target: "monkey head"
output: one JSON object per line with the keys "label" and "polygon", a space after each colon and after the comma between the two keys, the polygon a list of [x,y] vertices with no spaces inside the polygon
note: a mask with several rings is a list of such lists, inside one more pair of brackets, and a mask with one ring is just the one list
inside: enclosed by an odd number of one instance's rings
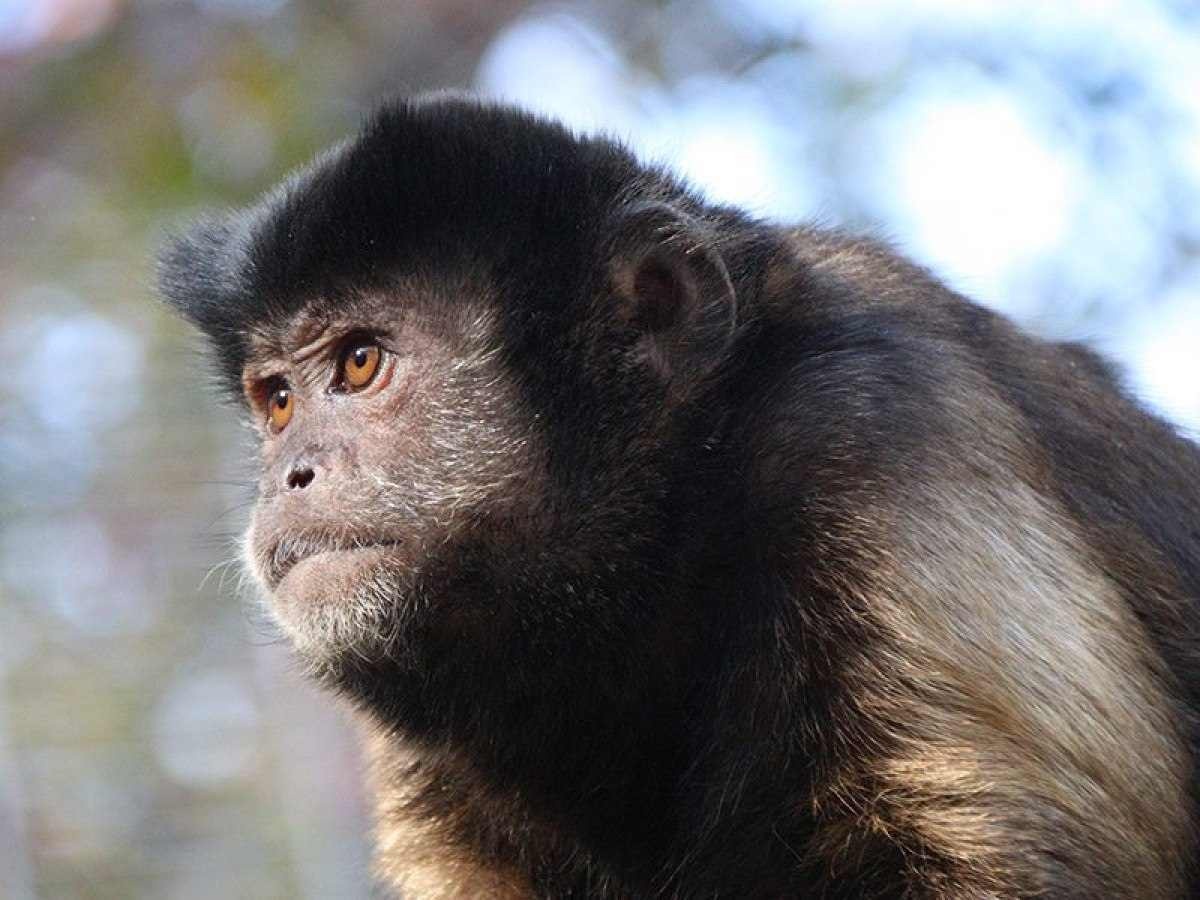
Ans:
{"label": "monkey head", "polygon": [[252,207],[200,222],[170,243],[160,266],[164,294],[210,338],[224,382],[243,405],[262,446],[258,499],[245,540],[245,557],[274,617],[318,675],[371,706],[405,710],[403,719],[454,709],[458,697],[474,718],[482,696],[495,692],[498,710],[547,691],[578,691],[582,679],[615,696],[667,662],[656,636],[697,614],[671,605],[689,528],[684,498],[715,502],[700,482],[715,423],[703,401],[725,358],[736,325],[735,289],[727,266],[689,194],[664,174],[642,168],[612,142],[582,140],[522,112],[445,99],[385,107],[356,140],[335,150]]}

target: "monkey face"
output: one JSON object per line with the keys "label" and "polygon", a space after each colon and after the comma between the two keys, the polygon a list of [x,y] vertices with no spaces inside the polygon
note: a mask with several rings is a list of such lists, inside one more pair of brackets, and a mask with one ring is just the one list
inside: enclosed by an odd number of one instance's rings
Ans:
{"label": "monkey face", "polygon": [[647,199],[627,196],[628,179],[639,170],[629,153],[605,142],[586,143],[550,123],[512,129],[511,112],[478,110],[493,126],[417,103],[321,158],[247,210],[205,218],[169,242],[160,263],[163,294],[208,336],[225,388],[244,400],[262,442],[260,496],[245,542],[245,559],[276,621],[327,684],[397,719],[396,702],[461,723],[477,723],[480,709],[525,714],[531,698],[581,683],[599,685],[620,706],[631,683],[660,683],[643,673],[667,666],[657,636],[697,620],[682,588],[691,517],[676,515],[685,495],[714,493],[678,473],[718,467],[713,432],[725,419],[709,413],[738,325],[736,293],[712,225],[680,188],[665,180]]}
{"label": "monkey face", "polygon": [[260,494],[245,541],[246,562],[262,589],[273,615],[304,656],[319,666],[336,668],[346,653],[366,658],[403,652],[414,622],[437,606],[438,592],[430,584],[430,564],[442,547],[470,537],[484,510],[493,517],[535,498],[533,436],[516,425],[513,397],[489,352],[490,326],[486,316],[467,304],[441,314],[421,313],[415,306],[377,300],[350,303],[334,318],[304,310],[281,328],[255,333],[244,374],[244,390],[262,443]]}

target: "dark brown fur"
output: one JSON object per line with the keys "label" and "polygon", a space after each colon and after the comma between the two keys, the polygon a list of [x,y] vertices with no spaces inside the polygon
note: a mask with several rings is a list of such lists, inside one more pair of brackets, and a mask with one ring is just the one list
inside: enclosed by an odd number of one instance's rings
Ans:
{"label": "dark brown fur", "polygon": [[[277,616],[320,680],[355,704],[371,750],[381,878],[411,897],[1185,897],[1195,892],[1197,714],[1200,704],[1200,451],[1130,400],[1102,361],[1080,346],[1042,342],[955,294],[881,245],[819,229],[783,229],[704,202],[664,172],[639,166],[625,150],[503,108],[446,98],[385,108],[360,136],[248,212],[202,224],[164,254],[164,292],[210,336],[233,389],[288,372],[301,405],[284,434],[264,437],[264,486],[249,545]],[[322,342],[359,329],[388,334],[399,385],[356,400],[325,393]],[[270,573],[284,549],[333,550],[332,563],[281,585]],[[310,488],[287,491],[284,476],[302,463],[317,473]],[[363,569],[336,554],[384,538]]]}

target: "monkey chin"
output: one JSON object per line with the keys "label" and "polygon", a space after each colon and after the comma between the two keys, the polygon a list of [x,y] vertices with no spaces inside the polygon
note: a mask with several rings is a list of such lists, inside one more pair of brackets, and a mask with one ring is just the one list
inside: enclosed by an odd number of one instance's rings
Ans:
{"label": "monkey chin", "polygon": [[315,553],[296,562],[272,588],[256,568],[256,575],[263,589],[271,615],[303,658],[322,670],[337,669],[340,661],[350,654],[361,660],[386,656],[395,636],[399,604],[398,575],[404,565],[397,546],[384,545],[328,550]]}

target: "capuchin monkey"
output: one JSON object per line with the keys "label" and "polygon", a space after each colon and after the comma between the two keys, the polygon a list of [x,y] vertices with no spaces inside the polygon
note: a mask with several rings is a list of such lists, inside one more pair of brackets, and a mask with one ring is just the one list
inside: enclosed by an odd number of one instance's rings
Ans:
{"label": "capuchin monkey", "polygon": [[1081,346],[1034,339],[877,242],[817,228],[772,224],[706,200],[666,170],[642,164],[624,147],[513,109],[453,95],[384,105],[361,130],[248,208],[201,221],[169,241],[161,257],[162,294],[209,338],[224,386],[241,400],[261,439],[261,482],[244,555],[274,617],[320,684],[349,701],[365,725],[377,811],[377,872],[401,897],[594,898],[1172,898],[1196,896],[1197,714],[1200,709],[1200,450],[1130,399],[1104,362]]}

